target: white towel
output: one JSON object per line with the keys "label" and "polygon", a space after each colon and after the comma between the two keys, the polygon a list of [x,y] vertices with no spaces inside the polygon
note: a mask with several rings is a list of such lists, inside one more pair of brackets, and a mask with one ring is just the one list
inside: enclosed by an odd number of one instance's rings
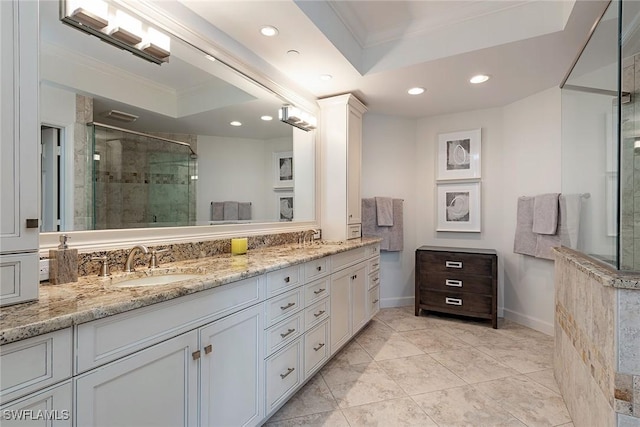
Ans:
{"label": "white towel", "polygon": [[582,196],[579,194],[571,194],[567,195],[561,194],[559,197],[559,204],[560,214],[558,226],[558,233],[562,246],[568,247],[576,250],[578,246],[578,239],[579,231]]}
{"label": "white towel", "polygon": [[393,199],[388,197],[375,197],[376,208],[377,224],[379,226],[393,226],[394,224]]}
{"label": "white towel", "polygon": [[535,256],[537,243],[537,236],[532,232],[534,200],[532,197],[523,197],[518,197],[517,206],[517,219],[514,243],[514,253],[518,253],[526,255]]}
{"label": "white towel", "polygon": [[559,193],[548,193],[535,196],[534,200],[533,217],[533,224],[532,231],[539,234],[552,235],[556,234],[558,221],[558,204]]}
{"label": "white towel", "polygon": [[229,201],[225,201],[224,204],[224,219],[225,221],[234,220],[238,220],[238,202]]}

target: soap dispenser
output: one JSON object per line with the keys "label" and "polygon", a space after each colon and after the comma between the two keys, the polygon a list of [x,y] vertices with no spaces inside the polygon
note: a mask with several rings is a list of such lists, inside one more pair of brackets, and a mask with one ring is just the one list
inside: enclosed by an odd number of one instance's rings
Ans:
{"label": "soap dispenser", "polygon": [[55,285],[78,281],[78,249],[69,249],[67,242],[69,238],[65,233],[60,236],[60,243],[57,249],[49,251],[49,260],[50,268],[49,281]]}

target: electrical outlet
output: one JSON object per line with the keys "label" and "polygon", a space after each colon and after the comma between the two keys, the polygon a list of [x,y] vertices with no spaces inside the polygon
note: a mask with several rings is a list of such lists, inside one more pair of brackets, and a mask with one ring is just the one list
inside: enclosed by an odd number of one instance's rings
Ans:
{"label": "electrical outlet", "polygon": [[321,238],[321,230],[317,230],[316,233],[314,233],[312,237],[314,241],[315,240],[320,240]]}
{"label": "electrical outlet", "polygon": [[49,263],[49,259],[41,259],[39,262],[39,280],[41,281],[50,279],[49,278],[49,271],[50,267]]}

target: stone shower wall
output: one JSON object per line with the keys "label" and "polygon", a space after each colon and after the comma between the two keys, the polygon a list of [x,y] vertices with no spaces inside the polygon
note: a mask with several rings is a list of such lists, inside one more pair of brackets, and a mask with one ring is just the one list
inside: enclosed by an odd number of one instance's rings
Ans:
{"label": "stone shower wall", "polygon": [[93,122],[93,98],[80,95],[76,95],[76,120],[74,126],[74,220],[73,231],[93,230],[93,190],[91,172],[91,163],[93,160],[93,153],[91,147],[91,142],[88,138],[87,127],[87,123]]}

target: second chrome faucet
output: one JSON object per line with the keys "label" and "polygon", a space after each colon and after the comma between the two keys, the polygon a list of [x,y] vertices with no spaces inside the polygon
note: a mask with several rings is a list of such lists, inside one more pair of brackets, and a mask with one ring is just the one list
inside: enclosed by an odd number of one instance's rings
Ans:
{"label": "second chrome faucet", "polygon": [[134,265],[135,257],[137,252],[141,252],[144,254],[149,254],[149,250],[146,246],[142,245],[135,245],[130,251],[126,260],[125,265],[124,272],[131,272],[135,271]]}

